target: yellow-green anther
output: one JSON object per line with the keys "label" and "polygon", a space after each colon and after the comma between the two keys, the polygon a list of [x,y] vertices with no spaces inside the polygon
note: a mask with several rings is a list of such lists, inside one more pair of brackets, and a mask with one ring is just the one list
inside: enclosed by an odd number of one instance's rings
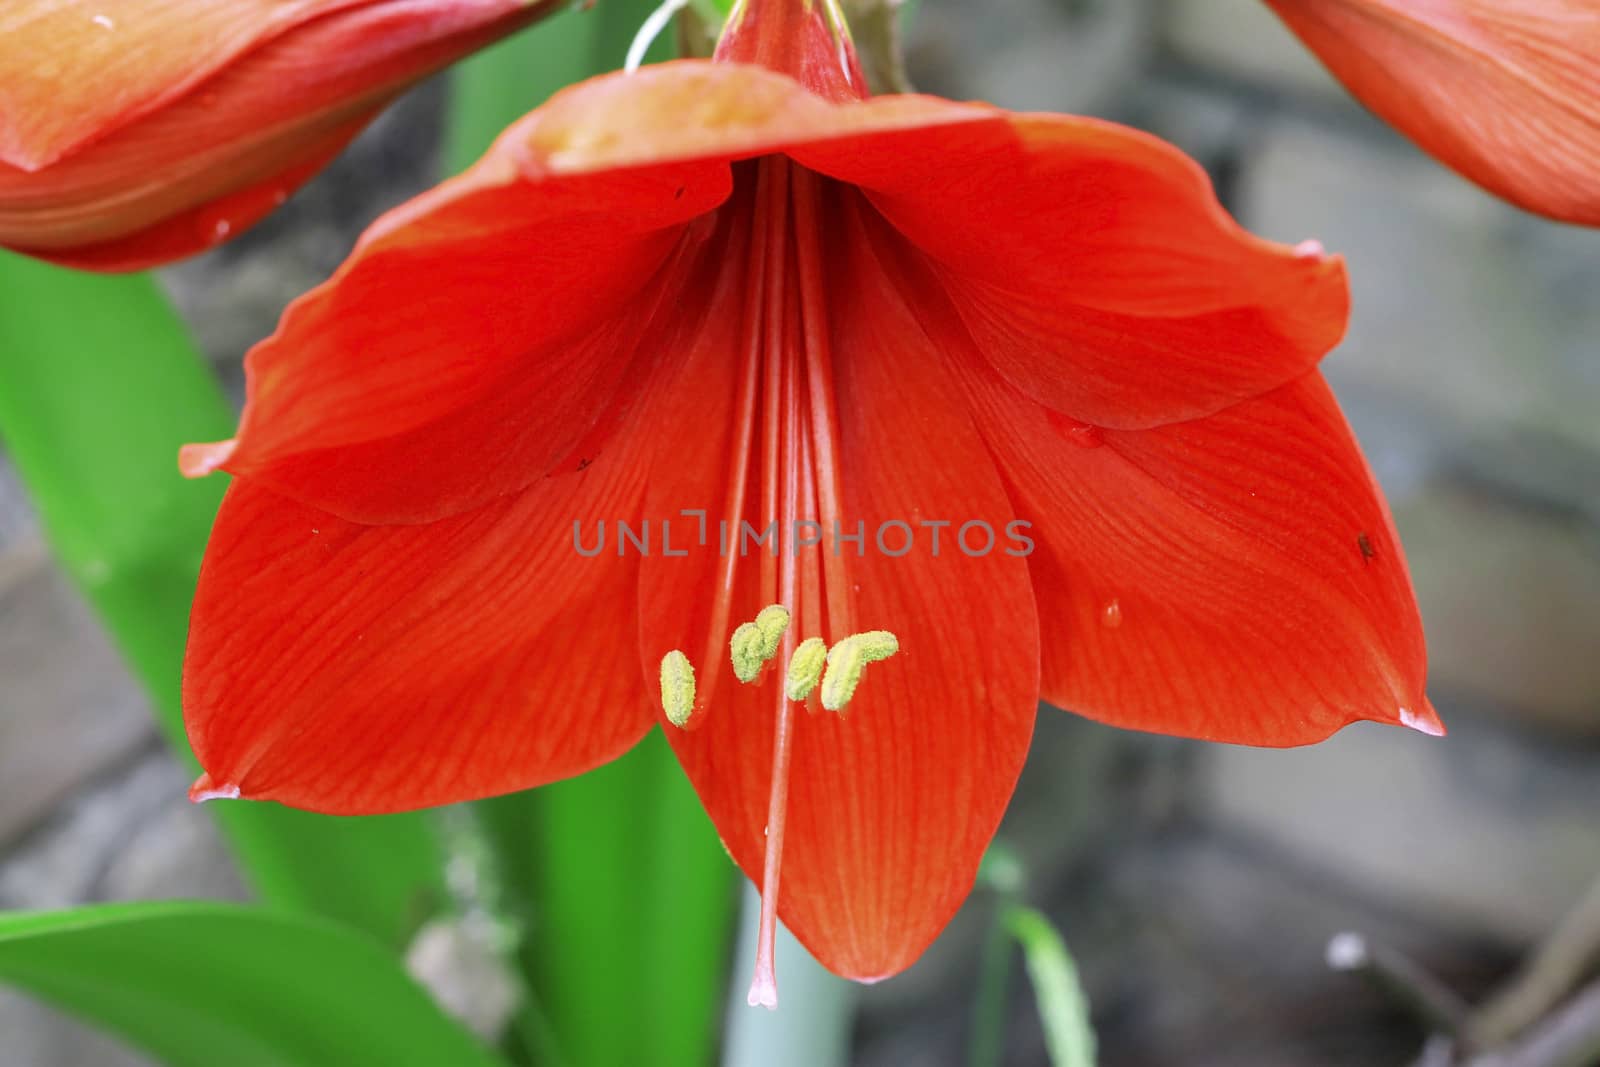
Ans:
{"label": "yellow-green anther", "polygon": [[821,689],[821,703],[825,709],[837,712],[843,709],[852,698],[860,682],[867,663],[860,644],[855,637],[848,637],[834,645],[829,651],[826,658],[826,670]]}
{"label": "yellow-green anther", "polygon": [[678,650],[672,650],[663,657],[660,669],[661,696],[663,708],[667,718],[675,726],[682,728],[686,726],[694,709],[696,688],[694,668],[684,653]]}
{"label": "yellow-green anther", "polygon": [[812,637],[805,640],[797,647],[791,657],[786,676],[785,688],[788,698],[795,701],[804,701],[816,688],[828,656],[828,647],[820,638]]}
{"label": "yellow-green anther", "polygon": [[763,665],[775,656],[790,622],[790,613],[780,605],[771,605],[760,612],[753,623],[743,623],[733,632],[730,642],[730,657],[736,675],[741,682],[752,682],[758,677]]}
{"label": "yellow-green anther", "polygon": [[869,631],[848,637],[835,644],[827,653],[827,669],[822,681],[821,704],[828,710],[837,712],[843,709],[853,697],[868,663],[882,661],[898,652],[898,639],[889,631]]}
{"label": "yellow-green anther", "polygon": [[754,624],[764,638],[761,648],[763,656],[769,659],[776,654],[784,634],[790,625],[791,617],[789,611],[781,605],[775,604],[762,609],[758,614]]}
{"label": "yellow-green anther", "polygon": [[741,682],[749,683],[756,679],[767,658],[761,655],[764,639],[759,629],[752,623],[744,623],[734,630],[730,642],[730,658],[736,675]]}
{"label": "yellow-green anther", "polygon": [[888,658],[896,653],[899,647],[897,637],[891,632],[883,630],[875,630],[853,635],[853,640],[859,642],[862,654],[866,662],[878,662]]}

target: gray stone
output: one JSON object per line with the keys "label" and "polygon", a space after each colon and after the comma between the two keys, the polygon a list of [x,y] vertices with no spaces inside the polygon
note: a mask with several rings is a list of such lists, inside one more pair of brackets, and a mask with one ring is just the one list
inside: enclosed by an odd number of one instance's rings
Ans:
{"label": "gray stone", "polygon": [[1226,833],[1244,834],[1265,850],[1338,881],[1363,898],[1518,944],[1530,943],[1554,925],[1600,870],[1600,836],[1595,829],[1594,812],[1600,809],[1600,781],[1587,754],[1506,731],[1445,704],[1439,708],[1452,734],[1443,740],[1376,724],[1355,724],[1322,744],[1299,749],[1273,750],[1217,745],[1203,747],[1200,802]]}
{"label": "gray stone", "polygon": [[1163,20],[1164,43],[1177,57],[1225,79],[1246,79],[1276,90],[1328,98],[1345,98],[1345,90],[1261,0],[1165,0]]}
{"label": "gray stone", "polygon": [[[243,892],[206,813],[184,801],[185,771],[152,741],[146,741],[144,752],[129,766],[79,790],[0,861],[0,909],[56,909],[96,901],[188,896],[241,899]],[[116,1040],[0,984],[0,1027],[4,1048],[0,1061],[20,1067],[145,1067],[152,1062],[122,1047]]]}
{"label": "gray stone", "polygon": [[0,1040],[3,1044],[4,1063],[9,1067],[158,1067],[155,1063],[119,1043],[117,1039],[97,1031],[62,1013],[0,985]]}
{"label": "gray stone", "polygon": [[93,890],[97,899],[109,901],[166,899],[245,900],[250,896],[228,852],[210,812],[187,801],[185,794],[190,778],[188,771],[162,753],[159,780],[153,775],[148,785],[153,803],[140,823],[131,829],[105,865]]}
{"label": "gray stone", "polygon": [[92,615],[48,557],[39,541],[27,538],[0,553],[0,843],[41,820],[58,802],[81,791],[92,778],[127,758],[153,735],[150,710]]}
{"label": "gray stone", "polygon": [[1430,654],[1430,685],[1437,693],[1464,694],[1510,718],[1592,738],[1600,736],[1600,597],[1600,543],[1594,526],[1558,512],[1526,506],[1492,493],[1443,486],[1401,503],[1396,513],[1423,613]]}
{"label": "gray stone", "polygon": [[978,99],[1021,110],[1045,110],[1097,114],[1116,107],[1123,90],[1137,81],[1156,45],[1156,25],[1154,0],[1099,0],[1067,5],[1040,0],[1011,0],[1003,4],[974,4],[958,0],[924,0],[908,40],[908,65],[913,82],[921,89],[957,99]]}
{"label": "gray stone", "polygon": [[1261,140],[1259,153],[1243,176],[1239,214],[1250,228],[1287,243],[1315,237],[1348,260],[1354,304],[1349,337],[1323,366],[1336,388],[1354,387],[1392,393],[1418,417],[1493,435],[1527,427],[1592,454],[1600,454],[1600,419],[1595,416],[1596,377],[1600,368],[1600,245],[1576,245],[1570,230],[1533,218],[1496,200],[1399,141],[1376,144],[1309,123],[1277,122]]}
{"label": "gray stone", "polygon": [[492,1043],[499,1039],[522,1001],[519,983],[494,943],[494,931],[479,924],[459,919],[434,919],[417,932],[408,948],[405,962],[407,971],[431,993],[442,1009],[481,1038]]}
{"label": "gray stone", "polygon": [[[1157,77],[1143,79],[1126,117],[1127,121],[1174,144],[1213,172],[1235,166],[1238,159],[1248,151],[1253,129],[1260,120],[1261,106],[1259,102],[1242,98],[1237,93]],[[1219,186],[1219,195],[1226,201],[1228,190]]]}
{"label": "gray stone", "polygon": [[199,896],[242,899],[244,895],[207,813],[184,799],[189,776],[165,750],[152,740],[141,757],[124,770],[80,791],[9,853],[0,869],[0,908],[61,908],[98,900]]}
{"label": "gray stone", "polygon": [[30,504],[14,469],[0,451],[0,557],[4,556],[12,546],[33,541],[37,536],[37,524]]}

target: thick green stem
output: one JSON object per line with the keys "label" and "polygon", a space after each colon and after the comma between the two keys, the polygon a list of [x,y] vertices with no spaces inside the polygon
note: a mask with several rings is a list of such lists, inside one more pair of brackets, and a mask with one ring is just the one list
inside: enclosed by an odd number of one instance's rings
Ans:
{"label": "thick green stem", "polygon": [[1004,1051],[1013,946],[1011,936],[1005,925],[1004,912],[1009,905],[1001,904],[983,946],[979,967],[977,994],[973,1006],[967,1052],[967,1067],[1000,1067]]}

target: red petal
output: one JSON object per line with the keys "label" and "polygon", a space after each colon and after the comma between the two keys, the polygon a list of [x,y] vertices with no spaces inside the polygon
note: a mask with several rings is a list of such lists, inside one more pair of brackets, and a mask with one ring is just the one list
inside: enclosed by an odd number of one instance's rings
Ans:
{"label": "red petal", "polygon": [[887,101],[832,108],[787,78],[752,67],[685,62],[592,81],[562,94],[509,130],[475,169],[379,220],[335,278],[292,306],[277,334],[251,352],[249,403],[228,470],[264,480],[289,495],[359,522],[411,522],[436,518],[518,489],[573,452],[619,381],[660,299],[673,300],[669,256],[704,236],[683,225],[720,205],[730,187],[728,159],[774,147],[862,130],[991,119],[991,111],[934,101]]}
{"label": "red petal", "polygon": [[685,222],[726,196],[727,168],[678,166],[542,182],[536,195],[494,155],[477,168],[379,220],[333,279],[291,305],[278,331],[248,356],[249,394],[236,448],[223,465],[230,471],[259,479],[289,495],[358,522],[416,522],[453,514],[527,485],[575,453],[617,392],[673,274],[662,269],[675,255]]}
{"label": "red petal", "polygon": [[576,553],[572,521],[631,516],[637,510],[644,466],[621,442],[584,471],[543,480],[519,495],[451,519],[419,526],[358,526],[242,480],[232,485],[216,523],[194,607],[183,690],[190,741],[212,782],[238,788],[244,797],[343,815],[402,810],[504,793],[579,773],[625,752],[651,726],[649,699],[630,649],[636,637],[636,560]]}
{"label": "red petal", "polygon": [[1565,221],[1600,226],[1600,32],[1600,14],[1592,0],[1267,0],[1270,5],[1357,97],[1438,159],[1493,192],[1529,210]]}
{"label": "red petal", "polygon": [[552,174],[569,174],[686,160],[743,159],[839,139],[972,123],[1002,125],[1006,113],[984,105],[962,104],[931,97],[896,95],[847,104],[829,104],[789,77],[752,65],[679,61],[642,68],[635,73],[601,76],[557,94],[523,126],[521,135],[529,162]]}
{"label": "red petal", "polygon": [[1326,383],[1314,372],[1296,382],[1207,418],[1147,431],[1087,431],[1033,404],[986,372],[969,375],[979,422],[1006,475],[1019,515],[1032,521],[1037,549],[1030,558],[1042,626],[1044,697],[1058,705],[1115,725],[1221,741],[1277,746],[1313,743],[1358,718],[1417,726],[1438,722],[1424,696],[1426,661],[1421,625],[1405,562],[1389,514]]}
{"label": "red petal", "polygon": [[801,162],[867,189],[874,204],[930,257],[992,365],[1032,397],[1087,423],[1132,428],[1197,417],[1292,380],[1312,367],[1343,335],[1348,309],[1342,263],[1260,240],[1238,227],[1219,206],[1203,171],[1177,149],[1148,135],[1097,120],[1054,116],[1020,116],[1005,124],[973,124],[937,130],[912,129],[815,145],[793,153]]}
{"label": "red petal", "polygon": [[247,228],[318,167],[402,88],[451,61],[538,17],[549,5],[508,0],[241,0],[225,3],[150,0],[134,12],[84,0],[45,4],[20,0],[21,12],[0,16],[0,244],[59,261],[111,270],[147,265],[204,249]]}
{"label": "red petal", "polygon": [[[778,914],[820,961],[837,973],[861,979],[883,978],[910,965],[947,922],[967,893],[1023,763],[1037,704],[1037,650],[1031,590],[1024,561],[1002,551],[1010,507],[953,382],[942,373],[912,309],[875,261],[844,194],[819,238],[827,243],[829,336],[838,404],[844,526],[866,523],[865,558],[843,544],[846,584],[856,595],[852,620],[841,626],[836,600],[827,599],[828,632],[820,632],[815,601],[801,603],[792,633],[835,641],[850,631],[884,627],[899,635],[901,653],[871,667],[846,715],[797,710]],[[736,684],[727,660],[728,629],[710,622],[720,582],[715,523],[726,507],[739,411],[740,316],[725,312],[679,349],[690,353],[661,422],[683,427],[651,474],[645,514],[674,518],[675,541],[687,558],[648,557],[641,573],[642,653],[649,669],[672,647],[690,654],[709,699],[692,731],[666,728],[678,755],[735,860],[759,884],[763,865],[780,664],[751,686]],[[1001,543],[976,559],[956,548],[954,527],[944,529],[937,559],[921,521],[988,521]],[[773,597],[760,587],[761,554],[736,561],[731,624],[749,619]],[[884,556],[873,542],[881,522],[910,522],[918,545],[906,556]],[[730,309],[752,268],[737,249],[721,256],[734,279],[712,305]],[[675,519],[683,506],[710,510],[710,547],[693,546],[694,522]],[[755,509],[743,515],[760,527]]]}

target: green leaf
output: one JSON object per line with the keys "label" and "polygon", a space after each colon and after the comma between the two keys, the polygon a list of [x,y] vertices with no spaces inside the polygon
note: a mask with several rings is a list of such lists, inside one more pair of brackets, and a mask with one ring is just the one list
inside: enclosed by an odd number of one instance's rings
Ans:
{"label": "green leaf", "polygon": [[439,1010],[382,945],[333,924],[234,906],[179,903],[101,906],[63,912],[0,914],[0,981],[6,981],[129,1040],[174,1067],[502,1067],[502,1062]]}
{"label": "green leaf", "polygon": [[[735,910],[735,871],[664,739],[655,732],[625,758],[574,780],[476,805],[497,847],[507,896],[528,932],[519,957],[538,1004],[538,1015],[521,1021],[520,1032],[537,1036],[547,1024],[569,1064],[593,1067],[646,1063],[701,1064],[712,1062]],[[660,0],[607,0],[588,10],[577,6],[471,60],[454,70],[444,157],[451,171],[471,165],[503,128],[563,86],[621,66],[634,34]],[[670,35],[663,34],[647,57],[654,61],[670,55]],[[523,1053],[540,1059],[541,1040],[525,1039]]]}
{"label": "green leaf", "polygon": [[1053,1067],[1093,1067],[1095,1060],[1095,1042],[1086,999],[1074,964],[1064,942],[1046,916],[1030,907],[1011,905],[1006,912],[1006,926],[1021,946],[1043,1024],[1048,1052]]}
{"label": "green leaf", "polygon": [[[176,751],[189,754],[182,726],[180,674],[191,600],[203,549],[225,483],[219,477],[191,483],[178,475],[175,454],[181,443],[225,438],[233,432],[234,416],[170,306],[150,277],[77,274],[0,252],[0,435],[28,488],[59,559],[97,611],[153,700],[161,725]],[[397,946],[443,901],[441,854],[428,820],[418,815],[339,821],[270,805],[211,804],[250,882],[265,899],[277,905],[337,917]]]}
{"label": "green leaf", "polygon": [[[529,931],[520,953],[521,966],[569,1064],[587,1067],[649,1063],[709,1064],[715,1047],[736,898],[734,869],[663,737],[656,730],[624,758],[572,780],[476,805],[501,854],[507,894]],[[597,1005],[616,1005],[628,1015],[625,1026]]]}

